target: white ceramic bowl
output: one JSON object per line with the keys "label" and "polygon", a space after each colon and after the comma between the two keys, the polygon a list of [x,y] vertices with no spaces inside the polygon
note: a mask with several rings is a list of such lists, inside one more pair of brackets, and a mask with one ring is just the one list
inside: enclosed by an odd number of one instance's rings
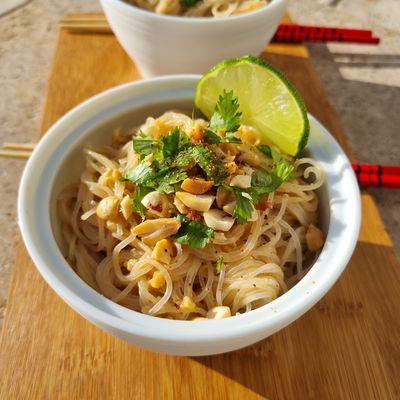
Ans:
{"label": "white ceramic bowl", "polygon": [[148,115],[156,116],[168,109],[184,108],[191,110],[193,106],[194,89],[199,76],[184,75],[158,78],[123,85],[104,92],[79,105],[58,121],[46,134],[34,151],[25,168],[20,187],[18,202],[19,224],[28,251],[39,271],[48,283],[74,310],[99,327],[117,337],[138,346],[155,351],[178,355],[207,355],[226,352],[244,347],[265,338],[289,324],[308,310],[330,289],[344,269],[355,247],[360,225],[360,197],[357,183],[348,160],[338,144],[323,126],[310,116],[311,132],[308,148],[310,155],[320,163],[326,172],[326,183],[319,191],[321,212],[320,217],[326,236],[326,243],[317,261],[306,276],[293,288],[269,304],[245,314],[218,321],[213,320],[196,322],[168,320],[135,312],[112,302],[92,289],[75,273],[62,256],[57,243],[59,225],[55,208],[55,199],[60,190],[69,182],[77,180],[84,166],[83,146],[90,144],[110,143],[110,134],[115,127],[132,127],[142,123]]}
{"label": "white ceramic bowl", "polygon": [[148,77],[166,74],[185,73],[204,73],[221,59],[237,57],[249,54],[257,56],[271,39],[278,26],[287,4],[287,0],[273,0],[265,6],[251,12],[226,18],[198,17],[188,17],[165,15],[160,15],[131,5],[120,0],[100,0],[109,23],[119,42],[137,66],[144,77]]}

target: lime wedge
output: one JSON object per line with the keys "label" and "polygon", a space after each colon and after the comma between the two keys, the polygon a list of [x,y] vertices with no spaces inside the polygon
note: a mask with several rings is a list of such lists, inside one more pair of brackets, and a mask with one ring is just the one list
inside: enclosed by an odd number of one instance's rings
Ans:
{"label": "lime wedge", "polygon": [[283,74],[264,61],[252,56],[246,56],[241,58],[225,60],[216,65],[203,76],[197,84],[195,98],[195,105],[203,112],[206,117],[210,118],[213,112],[219,96],[224,91],[233,91],[238,100],[242,114],[242,123],[258,129],[261,143],[274,144],[285,153],[295,157],[306,145],[309,133],[309,123],[304,103],[295,89]]}

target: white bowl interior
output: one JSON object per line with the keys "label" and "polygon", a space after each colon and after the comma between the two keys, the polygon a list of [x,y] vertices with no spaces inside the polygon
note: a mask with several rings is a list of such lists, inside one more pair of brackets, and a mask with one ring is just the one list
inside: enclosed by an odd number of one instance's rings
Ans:
{"label": "white bowl interior", "polygon": [[[46,135],[37,147],[26,167],[21,183],[18,206],[21,230],[28,250],[38,269],[49,284],[72,308],[103,329],[123,339],[149,349],[174,354],[197,355],[212,354],[233,350],[255,342],[279,330],[303,314],[325,294],[343,271],[353,251],[358,234],[360,219],[359,191],[352,169],[345,155],[331,136],[314,118],[310,116],[311,132],[308,148],[310,156],[318,160],[326,172],[326,184],[319,190],[320,202],[320,220],[326,236],[326,243],[317,261],[306,276],[292,289],[268,305],[245,314],[220,321],[204,321],[200,323],[167,320],[138,313],[114,303],[100,295],[83,282],[66,262],[57,245],[55,238],[60,242],[58,219],[55,204],[58,193],[68,183],[78,181],[84,165],[83,147],[110,143],[112,131],[116,128],[129,128],[140,125],[147,116],[157,116],[169,109],[192,110],[194,88],[199,76],[177,76],[160,78],[121,86],[107,91],[84,103],[61,119]],[[51,204],[49,209],[42,204]]]}

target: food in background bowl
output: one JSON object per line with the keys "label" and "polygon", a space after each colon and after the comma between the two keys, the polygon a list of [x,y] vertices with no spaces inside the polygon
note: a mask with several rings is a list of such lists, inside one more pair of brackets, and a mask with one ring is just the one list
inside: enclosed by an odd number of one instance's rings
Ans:
{"label": "food in background bowl", "polygon": [[127,0],[127,2],[147,10],[153,11],[160,14],[165,14],[197,17],[206,16],[211,16],[219,18],[226,17],[232,15],[250,12],[266,5],[268,1],[266,0],[239,0],[235,1],[225,0],[154,0]]}
{"label": "food in background bowl", "polygon": [[[304,107],[298,95],[287,98],[287,92],[295,91],[272,67],[257,59],[246,57],[221,63],[216,69],[221,76],[218,86],[232,85],[230,76],[235,75],[234,90],[221,92],[209,121],[170,111],[155,119],[150,116],[143,125],[131,132],[115,131],[112,145],[98,150],[86,148],[86,166],[79,183],[66,189],[59,197],[64,239],[68,242],[67,260],[90,286],[112,300],[137,311],[152,315],[176,319],[222,318],[250,311],[274,300],[302,277],[324,241],[321,231],[316,227],[318,200],[315,191],[324,183],[324,174],[317,162],[308,157],[293,159],[261,141],[264,137],[256,128],[241,123],[243,110],[254,109],[258,106],[247,102],[252,97],[244,95],[240,88],[248,85],[247,69],[253,67],[253,80],[260,79],[260,75],[269,82],[268,97],[280,106],[267,115],[268,121],[283,121],[275,115],[292,106],[294,110],[290,124],[302,126]],[[212,90],[206,74],[198,86],[197,103],[204,104],[201,93]],[[240,93],[241,105],[234,93]],[[279,130],[279,125],[275,122],[274,130]]]}

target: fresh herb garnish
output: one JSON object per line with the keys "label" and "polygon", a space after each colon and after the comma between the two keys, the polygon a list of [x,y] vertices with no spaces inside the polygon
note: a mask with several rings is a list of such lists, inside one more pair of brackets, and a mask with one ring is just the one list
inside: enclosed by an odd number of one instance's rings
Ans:
{"label": "fresh herb garnish", "polygon": [[208,144],[216,144],[221,143],[222,137],[210,130],[206,130],[206,131],[203,136],[203,141]]}
{"label": "fresh herb garnish", "polygon": [[265,155],[270,158],[274,157],[272,155],[273,151],[274,153],[277,153],[272,150],[270,146],[262,144],[256,146],[257,150],[258,150]]}
{"label": "fresh herb garnish", "polygon": [[141,131],[140,134],[132,139],[133,147],[134,151],[138,154],[143,158],[157,150],[158,146],[158,141],[144,136],[144,135]]}
{"label": "fresh herb garnish", "polygon": [[162,145],[162,152],[164,160],[170,159],[174,157],[179,153],[180,147],[180,138],[181,134],[187,137],[187,135],[180,132],[179,128],[175,127],[169,134],[160,138]]}
{"label": "fresh herb garnish", "polygon": [[234,133],[232,132],[227,132],[224,138],[220,136],[214,132],[208,129],[207,129],[205,133],[204,134],[203,141],[208,144],[228,143],[241,144],[242,144],[242,142],[240,138],[236,137]]}
{"label": "fresh herb garnish", "polygon": [[209,179],[213,181],[217,185],[222,183],[222,182],[228,175],[223,163],[217,159],[213,152],[207,148],[197,145],[189,148],[179,153],[175,160],[175,165],[180,168],[187,168],[193,164],[193,160],[204,171]]}
{"label": "fresh herb garnish", "polygon": [[252,175],[252,179],[251,183],[254,190],[260,195],[273,192],[283,183],[283,180],[275,174],[268,174],[267,172],[260,170],[255,170]]}
{"label": "fresh herb garnish", "polygon": [[232,191],[234,193],[236,201],[236,205],[234,211],[233,217],[236,218],[239,223],[242,224],[246,223],[251,216],[253,212],[254,208],[254,204],[258,203],[258,195],[257,191],[252,188],[244,189],[232,186],[225,185],[225,188]]}
{"label": "fresh herb garnish", "polygon": [[225,136],[222,141],[224,143],[242,144],[243,143],[241,139],[238,137],[232,132],[227,132]]}
{"label": "fresh herb garnish", "polygon": [[242,113],[238,112],[239,106],[237,97],[235,97],[233,91],[226,92],[225,89],[221,95],[220,95],[213,114],[210,120],[208,127],[213,131],[217,131],[221,129],[225,132],[236,132],[240,125]]}
{"label": "fresh herb garnish", "polygon": [[255,170],[252,175],[252,188],[244,189],[226,185],[225,187],[234,193],[236,200],[236,205],[233,216],[235,217],[240,224],[246,223],[251,216],[254,209],[254,205],[259,201],[259,196],[275,191],[283,182],[290,178],[294,170],[294,166],[286,159],[266,145],[260,145],[256,148],[267,156],[272,158],[273,162],[273,166],[271,174],[259,169]]}
{"label": "fresh herb garnish", "polygon": [[148,186],[154,178],[155,173],[151,165],[147,162],[143,160],[136,166],[126,171],[123,177],[125,180],[129,180],[137,185],[144,185]]}
{"label": "fresh herb garnish", "polygon": [[209,144],[230,143],[241,144],[242,142],[240,138],[236,137],[234,133],[239,128],[242,114],[238,110],[239,106],[237,97],[234,96],[233,91],[227,92],[224,90],[221,96],[220,95],[209,123],[206,128],[206,131],[203,138],[204,142]]}
{"label": "fresh herb garnish", "polygon": [[159,185],[157,189],[159,192],[169,194],[175,192],[173,185],[178,183],[182,181],[187,178],[187,176],[186,172],[176,169],[172,169],[171,167],[168,171],[158,182]]}
{"label": "fresh herb garnish", "polygon": [[133,138],[133,150],[143,157],[153,153],[153,160],[151,163],[147,161],[143,160],[137,165],[125,172],[123,178],[132,182],[136,185],[149,188],[165,193],[171,193],[175,190],[172,185],[184,180],[188,175],[184,172],[171,165],[175,157],[181,150],[185,149],[189,140],[186,134],[180,131],[179,128],[174,128],[168,135],[164,136],[159,140],[145,138],[143,135]]}
{"label": "fresh herb garnish", "polygon": [[[267,145],[258,145],[257,148],[260,152],[269,157],[273,159],[273,166],[270,177],[268,183],[267,174],[261,171],[254,172],[252,179],[252,186],[263,187],[264,193],[269,193],[274,191],[284,182],[289,179],[294,171],[294,167],[288,160],[272,149]],[[259,190],[259,194],[261,194],[260,189]]]}
{"label": "fresh herb garnish", "polygon": [[124,176],[124,179],[131,181],[137,185],[153,188],[153,190],[157,190],[162,193],[170,193],[174,192],[174,188],[171,186],[182,181],[187,178],[187,174],[179,169],[161,165],[158,161],[154,161],[151,166],[143,160],[135,167],[127,171]]}
{"label": "fresh herb garnish", "polygon": [[181,224],[180,228],[176,235],[174,235],[176,242],[182,244],[187,244],[193,248],[203,248],[207,245],[214,234],[214,231],[210,228],[196,221],[189,219],[182,215],[178,215],[178,220]]}
{"label": "fresh herb garnish", "polygon": [[183,7],[187,7],[185,8],[191,7],[195,5],[196,5],[199,0],[179,0],[180,4]]}
{"label": "fresh herb garnish", "polygon": [[194,152],[194,157],[197,163],[200,167],[206,174],[208,178],[216,184],[220,184],[228,175],[224,165],[220,160],[218,160],[212,151],[206,148],[200,146],[196,146]]}
{"label": "fresh herb garnish", "polygon": [[216,273],[219,274],[220,274],[221,271],[224,264],[224,260],[223,256],[219,256],[219,257],[216,263]]}
{"label": "fresh herb garnish", "polygon": [[153,191],[153,188],[136,185],[133,200],[133,211],[136,212],[144,219],[145,214],[147,210],[143,205],[141,202],[144,196]]}

